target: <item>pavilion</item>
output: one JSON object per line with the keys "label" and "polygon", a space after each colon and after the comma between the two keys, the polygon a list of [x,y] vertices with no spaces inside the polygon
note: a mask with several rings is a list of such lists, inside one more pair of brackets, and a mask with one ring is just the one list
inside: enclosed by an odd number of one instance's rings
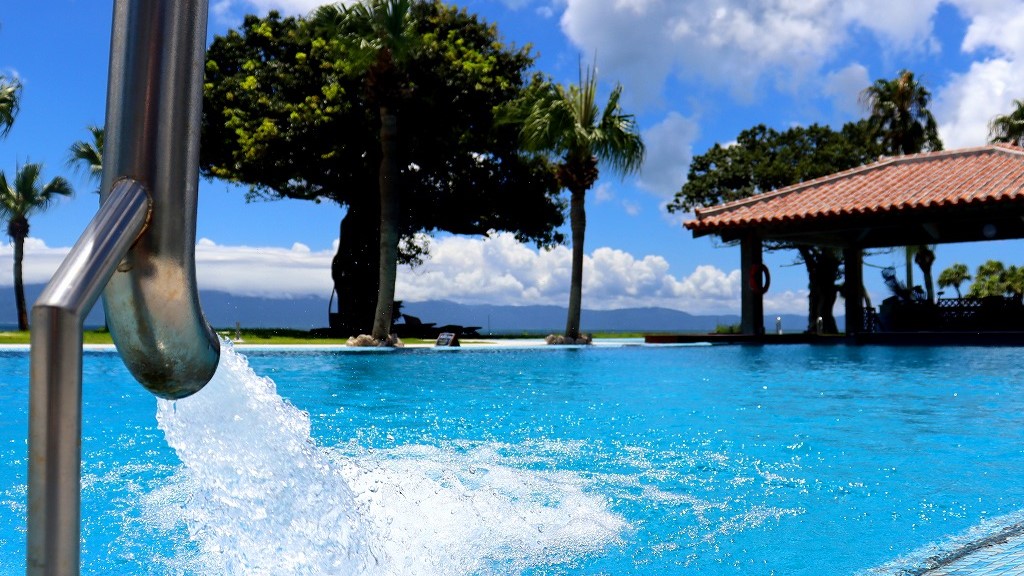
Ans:
{"label": "pavilion", "polygon": [[[882,157],[878,162],[713,207],[695,210],[695,219],[683,224],[695,238],[715,234],[725,242],[739,242],[741,249],[742,291],[742,333],[751,336],[763,336],[763,292],[753,279],[761,280],[762,248],[766,241],[835,247],[843,251],[847,284],[861,285],[863,277],[862,251],[871,248],[1024,238],[1024,148],[1006,144],[996,144],[979,147],[894,157]],[[847,336],[863,332],[865,312],[861,298],[845,299]]]}

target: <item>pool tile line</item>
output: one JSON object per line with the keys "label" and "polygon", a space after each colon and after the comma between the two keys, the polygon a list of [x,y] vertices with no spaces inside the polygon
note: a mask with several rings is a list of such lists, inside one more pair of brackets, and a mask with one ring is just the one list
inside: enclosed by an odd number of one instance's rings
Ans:
{"label": "pool tile line", "polygon": [[1003,528],[994,534],[967,544],[950,552],[934,556],[925,560],[921,569],[912,571],[901,571],[899,576],[1001,576],[1024,575],[1024,521]]}

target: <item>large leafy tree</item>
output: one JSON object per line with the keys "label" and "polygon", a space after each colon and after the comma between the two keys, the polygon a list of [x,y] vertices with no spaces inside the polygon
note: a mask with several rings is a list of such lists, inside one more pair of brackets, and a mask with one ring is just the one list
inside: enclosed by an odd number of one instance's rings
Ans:
{"label": "large leafy tree", "polygon": [[638,171],[644,161],[645,149],[633,115],[624,113],[620,105],[622,86],[616,85],[601,109],[598,104],[596,70],[589,68],[581,70],[579,84],[568,87],[541,81],[519,102],[511,104],[512,116],[520,126],[522,143],[528,149],[536,152],[549,153],[557,158],[557,176],[559,185],[570,192],[570,219],[572,243],[571,285],[565,337],[573,341],[580,339],[580,326],[585,230],[586,226],[585,195],[598,179],[601,163],[622,175]]}
{"label": "large leafy tree", "polygon": [[0,137],[6,137],[12,127],[20,107],[20,103],[21,83],[16,80],[9,80],[0,74]]}
{"label": "large leafy tree", "polygon": [[71,196],[72,190],[69,183],[62,177],[55,177],[45,184],[42,181],[42,165],[37,163],[29,163],[17,168],[14,181],[9,181],[5,173],[0,170],[0,214],[8,223],[7,232],[14,244],[14,260],[13,267],[15,295],[19,330],[28,330],[28,317],[24,289],[22,268],[24,255],[24,244],[29,232],[28,216],[44,211],[51,206],[58,196]]}
{"label": "large leafy tree", "polygon": [[80,140],[73,143],[69,148],[67,165],[75,170],[85,172],[98,186],[102,178],[102,170],[103,164],[102,160],[104,144],[104,128],[90,124],[87,128],[91,136],[91,140]]}
{"label": "large leafy tree", "polygon": [[[335,202],[345,207],[332,274],[339,299],[338,329],[348,333],[371,333],[378,299],[381,217],[379,179],[382,158],[380,107],[366,87],[365,54],[357,45],[368,25],[357,18],[282,18],[273,12],[265,18],[247,17],[240,29],[215,39],[207,54],[201,165],[204,174],[248,185],[250,199],[291,198]],[[533,58],[528,50],[503,46],[495,28],[466,13],[436,2],[418,2],[410,5],[410,20],[420,40],[410,60],[395,109],[401,111],[401,140],[397,152],[400,247],[399,261],[408,261],[417,255],[416,233],[438,231],[460,234],[486,234],[491,231],[511,231],[521,240],[546,244],[561,241],[562,206],[554,176],[546,160],[521,155],[514,128],[495,123],[493,108],[520,95]]]}
{"label": "large leafy tree", "polygon": [[[913,73],[907,70],[901,70],[896,77],[890,80],[882,79],[877,80],[862,92],[861,97],[869,112],[868,121],[873,136],[877,138],[885,154],[896,155],[915,154],[921,152],[942,150],[943,146],[938,134],[937,124],[928,107],[931,97],[930,92],[918,82]],[[929,301],[933,301],[934,288],[932,283],[929,264],[920,264],[934,261],[934,251],[930,246],[921,245],[905,247],[907,286],[913,288],[913,261],[918,260],[924,274]]]}
{"label": "large leafy tree", "polygon": [[[845,124],[840,131],[816,124],[806,127],[795,127],[781,132],[761,124],[740,133],[734,145],[715,144],[706,153],[692,158],[687,181],[668,206],[669,212],[683,212],[748,197],[862,165],[875,159],[880,151],[866,121]],[[768,250],[797,249],[808,274],[809,299],[808,330],[816,330],[816,318],[822,317],[824,331],[833,333],[838,331],[832,311],[838,296],[842,274],[842,257],[836,249],[782,242],[765,245]],[[847,287],[859,293],[862,287]]]}
{"label": "large leafy tree", "polygon": [[1020,100],[1014,100],[1012,105],[1014,109],[1009,114],[1003,115],[998,115],[989,123],[989,138],[990,142],[1000,142],[1011,143],[1020,146],[1024,146],[1024,99]]}

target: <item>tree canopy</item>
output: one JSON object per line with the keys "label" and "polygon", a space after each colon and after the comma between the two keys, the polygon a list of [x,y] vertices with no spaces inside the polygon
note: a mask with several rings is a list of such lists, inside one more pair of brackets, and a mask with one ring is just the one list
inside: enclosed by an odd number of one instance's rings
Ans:
{"label": "tree canopy", "polygon": [[845,124],[838,132],[827,126],[813,124],[807,127],[794,127],[781,132],[761,124],[740,133],[734,144],[724,146],[717,143],[705,153],[694,157],[690,165],[687,181],[666,208],[671,212],[686,212],[698,207],[707,207],[769,191],[782,187],[821,177],[873,161],[879,156],[881,149],[871,137],[870,128],[866,121]]}
{"label": "tree canopy", "polygon": [[[347,59],[346,42],[324,36],[308,20],[270,13],[266,18],[247,16],[240,30],[215,39],[207,54],[201,170],[206,174],[249,186],[251,198],[329,200],[348,206],[375,194],[379,153],[376,113],[362,87],[362,78],[353,60]],[[437,2],[414,4],[424,45],[409,67],[413,91],[400,102],[407,145],[403,147],[403,176],[410,181],[403,199],[405,233],[438,230],[466,234],[483,234],[491,230],[508,230],[523,240],[546,244],[562,240],[554,230],[563,221],[557,187],[545,160],[520,156],[514,126],[495,126],[492,108],[519,95],[533,58],[527,49],[509,49],[500,43],[496,29],[463,12]]]}
{"label": "tree canopy", "polygon": [[[821,177],[873,161],[882,151],[867,121],[845,124],[840,131],[816,124],[806,127],[795,127],[782,132],[761,124],[740,133],[735,144],[724,146],[717,143],[704,154],[694,157],[691,163],[687,181],[668,206],[669,212],[682,212],[744,198],[786,186]],[[832,312],[839,288],[837,283],[841,278],[841,255],[832,249],[784,243],[768,244],[767,249],[797,249],[807,270],[809,279],[809,305],[808,330],[814,330],[817,317],[822,317],[825,332],[836,332],[837,328]],[[860,293],[862,287],[848,287]]]}
{"label": "tree canopy", "polygon": [[[352,46],[363,30],[345,18],[327,26],[315,19],[284,18],[272,11],[266,18],[247,17],[241,27],[215,39],[207,53],[201,161],[202,173],[248,186],[250,198],[290,198],[335,202],[347,208],[332,276],[344,307],[361,311],[350,328],[369,333],[377,294],[379,215],[378,174],[381,156],[378,109],[363,83],[363,67]],[[491,231],[511,231],[522,241],[549,244],[563,240],[556,228],[563,223],[563,207],[555,177],[546,159],[521,155],[515,126],[495,123],[494,108],[519,96],[534,58],[528,49],[503,46],[496,28],[464,12],[437,2],[418,2],[410,6],[420,43],[407,67],[407,89],[400,92],[393,105],[401,113],[402,144],[400,154],[400,231],[407,241],[416,232],[442,231],[460,234],[485,234]]]}

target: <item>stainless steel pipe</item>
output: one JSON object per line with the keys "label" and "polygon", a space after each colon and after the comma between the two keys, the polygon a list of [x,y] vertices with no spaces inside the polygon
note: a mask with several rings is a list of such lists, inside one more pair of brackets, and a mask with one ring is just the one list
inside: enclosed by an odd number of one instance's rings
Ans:
{"label": "stainless steel pipe", "polygon": [[115,0],[105,134],[104,167],[100,209],[33,307],[31,340],[27,563],[29,576],[79,574],[82,363],[83,321],[102,290],[107,320],[116,346],[133,376],[156,396],[179,399],[200,390],[213,376],[219,360],[219,341],[201,313],[195,279],[194,251],[198,188],[198,158],[207,9],[207,0]]}
{"label": "stainless steel pipe", "polygon": [[145,189],[137,182],[126,180],[115,186],[98,212],[49,282],[32,309],[30,366],[27,567],[28,575],[60,575],[79,574],[80,511],[81,418],[83,322],[116,267],[144,227],[149,213],[149,200]]}
{"label": "stainless steel pipe", "polygon": [[115,343],[132,375],[154,394],[166,398],[181,398],[199,390],[211,379],[219,360],[219,340],[202,315],[196,287],[194,257],[199,171],[198,162],[207,14],[207,0],[115,0],[105,134],[103,191],[109,191],[114,180],[127,176],[141,182],[149,191],[153,202],[151,223],[110,280],[103,294],[107,322]]}

